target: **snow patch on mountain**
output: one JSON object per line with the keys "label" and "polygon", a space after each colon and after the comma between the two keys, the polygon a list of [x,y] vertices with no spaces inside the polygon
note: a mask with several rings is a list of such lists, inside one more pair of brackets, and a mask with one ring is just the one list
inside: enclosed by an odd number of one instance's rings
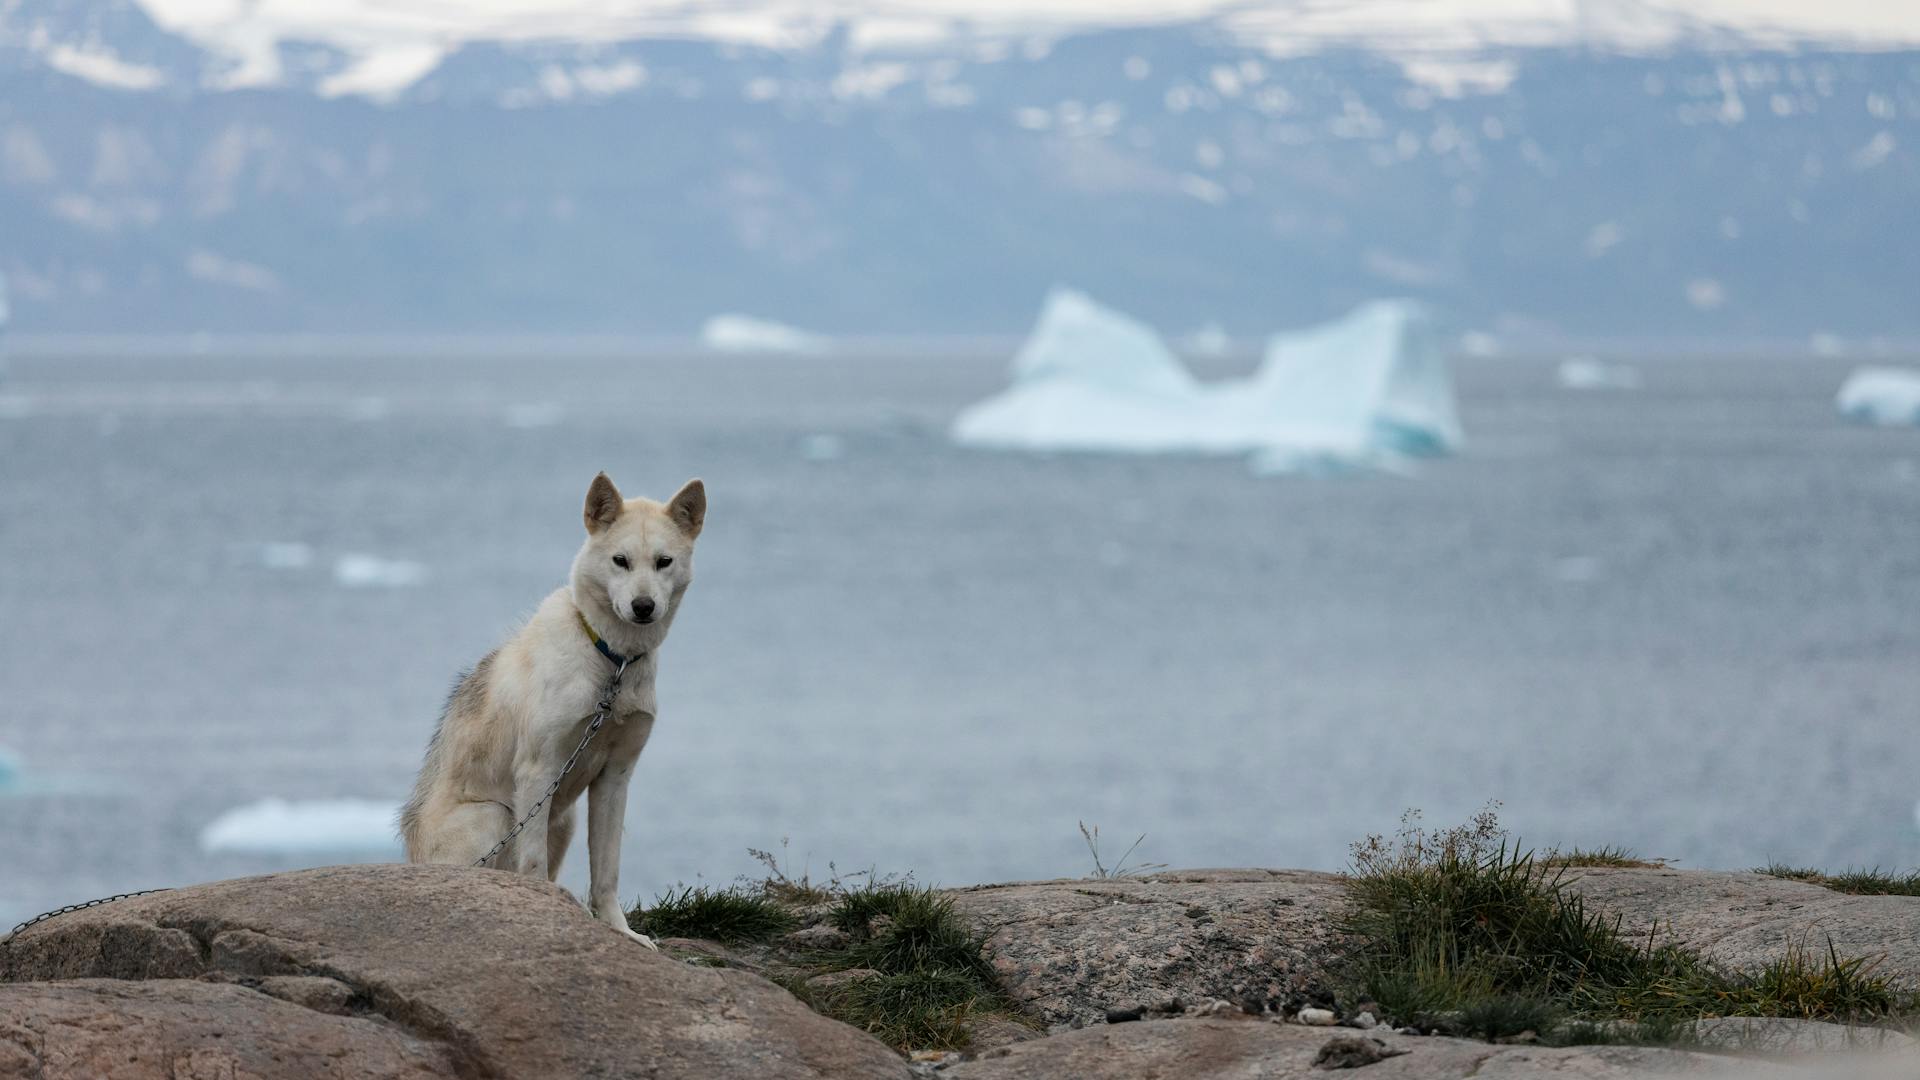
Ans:
{"label": "snow patch on mountain", "polygon": [[358,95],[376,100],[392,100],[438,66],[448,53],[447,45],[428,42],[396,45],[367,51],[347,69],[322,81],[318,87],[319,95],[329,98]]}
{"label": "snow patch on mountain", "polygon": [[[874,61],[848,68],[836,92],[855,99],[885,95],[901,76],[884,62],[905,55],[959,50],[978,63],[1013,55],[1032,62],[1045,56],[1057,38],[1090,30],[1211,21],[1242,43],[1282,58],[1327,48],[1360,46],[1401,58],[1410,79],[1448,97],[1500,91],[1512,78],[1512,68],[1490,52],[1513,47],[1584,45],[1638,52],[1696,43],[1784,48],[1816,43],[1887,48],[1920,43],[1920,5],[1863,1],[1811,5],[1789,0],[1710,0],[1570,5],[1561,0],[1458,0],[1412,5],[1396,0],[1364,0],[1336,5],[1236,4],[1221,0],[1116,0],[1096,5],[1084,0],[1044,0],[983,10],[951,0],[902,0],[879,12],[857,0],[759,0],[719,13],[704,5],[668,6],[653,0],[484,0],[456,5],[431,0],[145,0],[156,22],[238,65],[233,82],[249,86],[279,75],[277,45],[294,41],[323,42],[356,57],[350,71],[328,81],[322,93],[390,99],[429,71],[447,54],[473,42],[587,43],[684,38],[793,51],[837,41],[849,55]],[[1231,87],[1212,82],[1206,92],[1228,99],[1251,90],[1239,73],[1229,72]]]}
{"label": "snow patch on mountain", "polygon": [[105,87],[128,90],[151,90],[165,83],[165,75],[156,67],[128,62],[109,50],[102,48],[89,49],[65,44],[51,46],[42,54],[48,65],[59,71]]}

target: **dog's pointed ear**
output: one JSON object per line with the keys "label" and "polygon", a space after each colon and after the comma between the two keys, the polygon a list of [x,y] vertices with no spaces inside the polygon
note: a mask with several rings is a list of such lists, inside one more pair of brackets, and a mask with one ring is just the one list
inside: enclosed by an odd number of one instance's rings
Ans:
{"label": "dog's pointed ear", "polygon": [[707,505],[703,481],[696,478],[688,481],[671,499],[668,504],[669,513],[690,539],[697,537],[702,530]]}
{"label": "dog's pointed ear", "polygon": [[585,526],[589,534],[593,534],[611,525],[618,519],[623,507],[623,499],[615,485],[605,473],[601,472],[594,479],[587,494],[583,513]]}

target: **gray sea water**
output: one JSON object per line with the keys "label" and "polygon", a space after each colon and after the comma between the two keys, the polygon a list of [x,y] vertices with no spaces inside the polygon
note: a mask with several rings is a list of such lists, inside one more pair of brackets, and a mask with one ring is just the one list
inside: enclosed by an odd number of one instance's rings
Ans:
{"label": "gray sea water", "polygon": [[[1075,823],[1099,824],[1109,857],[1145,832],[1137,857],[1176,865],[1341,866],[1350,842],[1419,806],[1431,822],[1457,821],[1496,798],[1507,824],[1531,844],[1618,844],[1694,866],[1741,867],[1776,859],[1838,867],[1920,863],[1920,432],[1850,427],[1830,405],[1848,363],[1804,358],[1642,359],[1643,391],[1577,393],[1556,385],[1551,359],[1463,360],[1456,366],[1470,449],[1409,479],[1374,476],[1254,478],[1237,460],[1012,456],[954,449],[943,434],[955,410],[1002,385],[1003,356],[750,358],[607,354],[569,357],[14,357],[0,386],[0,743],[19,768],[0,806],[0,919],[103,893],[385,854],[249,855],[203,852],[199,831],[224,810],[267,797],[401,800],[448,685],[562,580],[580,537],[580,501],[596,469],[655,497],[700,474],[712,501],[693,591],[663,655],[662,716],[630,803],[623,892],[630,897],[752,870],[747,848],[787,847],[794,870],[878,868],[943,883],[1081,874],[1092,867]],[[562,880],[582,884],[579,841]]]}

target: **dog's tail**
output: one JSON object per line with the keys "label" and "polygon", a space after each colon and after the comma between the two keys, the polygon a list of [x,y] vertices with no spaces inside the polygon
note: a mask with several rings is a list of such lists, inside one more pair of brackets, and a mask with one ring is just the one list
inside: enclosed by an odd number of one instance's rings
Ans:
{"label": "dog's tail", "polygon": [[423,834],[427,806],[441,782],[445,771],[443,734],[450,719],[476,709],[483,703],[495,654],[489,653],[472,669],[457,676],[428,744],[412,793],[397,815],[396,827],[409,862],[425,862],[426,838]]}

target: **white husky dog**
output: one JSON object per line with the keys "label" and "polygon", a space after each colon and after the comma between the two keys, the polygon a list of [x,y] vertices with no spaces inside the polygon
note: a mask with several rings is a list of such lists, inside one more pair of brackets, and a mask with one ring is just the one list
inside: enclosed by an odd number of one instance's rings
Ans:
{"label": "white husky dog", "polygon": [[596,917],[651,948],[652,940],[629,929],[617,899],[620,847],[629,780],[655,720],[657,655],[691,580],[693,546],[703,527],[707,500],[701,480],[691,480],[664,504],[645,499],[625,500],[604,472],[592,481],[583,511],[588,537],[573,562],[569,584],[548,596],[522,630],[460,679],[450,696],[399,824],[409,862],[472,864],[488,852],[537,802],[580,743],[610,678],[624,660],[627,665],[608,720],[544,809],[489,865],[552,880],[574,832],[574,805],[584,790],[588,797],[589,907]]}

